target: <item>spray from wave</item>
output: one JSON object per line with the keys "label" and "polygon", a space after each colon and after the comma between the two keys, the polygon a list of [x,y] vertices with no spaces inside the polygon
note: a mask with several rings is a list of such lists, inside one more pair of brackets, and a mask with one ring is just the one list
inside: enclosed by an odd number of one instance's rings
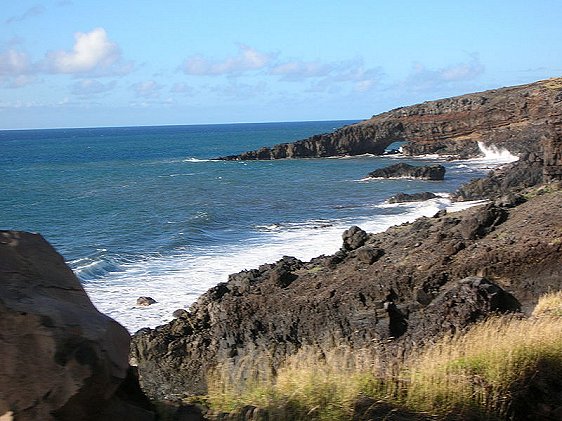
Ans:
{"label": "spray from wave", "polygon": [[510,163],[518,160],[519,158],[511,153],[506,149],[502,148],[492,145],[487,146],[482,142],[477,142],[480,150],[484,156],[483,158],[479,158],[477,159],[488,161],[492,163],[501,164]]}

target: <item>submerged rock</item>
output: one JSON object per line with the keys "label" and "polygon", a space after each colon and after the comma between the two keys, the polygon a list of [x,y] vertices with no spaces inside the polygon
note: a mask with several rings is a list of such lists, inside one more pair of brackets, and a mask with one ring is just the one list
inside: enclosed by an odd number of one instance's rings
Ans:
{"label": "submerged rock", "polygon": [[399,163],[384,168],[378,169],[368,174],[368,177],[373,178],[412,178],[437,181],[443,180],[446,170],[444,166],[440,165],[416,166],[404,163]]}
{"label": "submerged rock", "polygon": [[75,275],[65,264],[63,259],[40,235],[13,231],[0,231],[0,340],[1,344],[0,371],[0,418],[9,411],[15,420],[152,420],[154,415],[148,410],[149,405],[139,388],[137,380],[128,363],[129,334],[120,324],[96,310]]}
{"label": "submerged rock", "polygon": [[136,304],[138,306],[149,306],[158,302],[151,297],[147,296],[142,296],[138,298],[137,297]]}

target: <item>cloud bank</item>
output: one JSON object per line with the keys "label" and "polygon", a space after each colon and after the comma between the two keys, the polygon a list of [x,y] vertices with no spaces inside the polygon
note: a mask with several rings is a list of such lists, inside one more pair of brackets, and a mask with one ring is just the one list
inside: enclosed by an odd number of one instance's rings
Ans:
{"label": "cloud bank", "polygon": [[234,56],[221,60],[215,60],[199,55],[188,57],[182,65],[183,72],[189,75],[207,76],[236,74],[240,74],[252,70],[257,70],[265,68],[273,59],[274,55],[260,52],[246,45],[240,45],[238,53]]}

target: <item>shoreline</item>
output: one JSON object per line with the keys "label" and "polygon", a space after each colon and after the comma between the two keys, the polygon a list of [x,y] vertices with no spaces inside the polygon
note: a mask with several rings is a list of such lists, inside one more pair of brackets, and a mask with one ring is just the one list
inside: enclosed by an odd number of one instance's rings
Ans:
{"label": "shoreline", "polygon": [[[175,310],[186,309],[210,288],[228,279],[231,274],[267,263],[272,263],[287,255],[295,256],[301,260],[310,260],[322,254],[333,254],[338,250],[342,232],[353,225],[359,225],[369,232],[375,233],[383,231],[394,225],[410,222],[421,216],[429,217],[443,209],[460,210],[480,203],[451,202],[452,191],[447,193],[448,197],[442,197],[431,200],[389,205],[385,202],[373,206],[386,211],[381,214],[373,211],[370,216],[357,220],[342,220],[314,221],[310,224],[301,223],[292,227],[281,225],[272,230],[265,230],[249,244],[234,244],[227,248],[217,245],[199,256],[190,254],[156,258],[134,266],[134,273],[129,270],[108,275],[109,281],[94,280],[84,283],[85,288],[97,307],[103,312],[115,318],[127,327],[131,334],[145,327],[152,328],[171,321]],[[455,165],[465,165],[480,168],[484,163],[486,170],[506,164],[505,160],[498,160],[497,156],[454,161]],[[139,296],[149,296],[157,300],[156,304],[145,307],[134,305]],[[144,272],[151,273],[151,283],[135,286],[130,280],[137,276],[145,277]],[[179,292],[181,275],[190,280],[189,291]],[[165,271],[153,273],[160,266],[169,266],[169,280]],[[171,297],[157,292],[175,290]],[[193,263],[193,258],[202,260],[199,267]],[[440,182],[431,182],[427,187],[438,186]],[[124,302],[124,294],[129,297],[128,306]],[[400,210],[398,214],[393,214],[392,209]],[[194,279],[202,279],[198,286]],[[132,285],[128,288],[123,282],[127,282]],[[120,308],[115,306],[117,302],[122,303]],[[412,157],[403,157],[408,160]],[[376,183],[375,179],[369,181]]]}

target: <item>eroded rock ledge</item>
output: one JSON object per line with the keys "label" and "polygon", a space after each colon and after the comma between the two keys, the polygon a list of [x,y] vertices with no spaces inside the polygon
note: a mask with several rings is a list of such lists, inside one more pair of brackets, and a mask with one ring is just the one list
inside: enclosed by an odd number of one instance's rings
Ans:
{"label": "eroded rock ledge", "polygon": [[385,148],[395,141],[406,141],[402,151],[407,155],[436,154],[454,155],[465,158],[479,155],[478,142],[505,148],[514,154],[535,151],[541,137],[551,131],[554,124],[562,120],[562,77],[523,85],[492,90],[449,98],[396,109],[375,116],[359,123],[347,126],[330,133],[316,135],[306,139],[220,158],[224,160],[259,160],[357,155],[369,153],[379,155],[384,153]]}

